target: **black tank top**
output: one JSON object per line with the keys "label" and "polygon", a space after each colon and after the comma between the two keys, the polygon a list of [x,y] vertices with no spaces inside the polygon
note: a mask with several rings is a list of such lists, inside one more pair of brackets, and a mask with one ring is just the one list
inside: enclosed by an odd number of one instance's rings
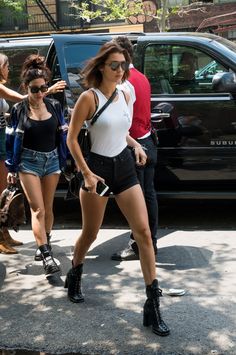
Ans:
{"label": "black tank top", "polygon": [[25,130],[23,143],[23,147],[33,150],[41,152],[50,152],[56,148],[57,126],[58,124],[56,119],[52,115],[50,118],[42,121],[38,121],[28,118],[25,126]]}

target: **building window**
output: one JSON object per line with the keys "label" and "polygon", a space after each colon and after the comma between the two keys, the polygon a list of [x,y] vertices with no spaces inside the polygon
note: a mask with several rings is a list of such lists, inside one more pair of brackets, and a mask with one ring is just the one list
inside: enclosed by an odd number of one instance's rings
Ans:
{"label": "building window", "polygon": [[228,33],[228,39],[236,41],[236,29],[234,30],[229,30]]}

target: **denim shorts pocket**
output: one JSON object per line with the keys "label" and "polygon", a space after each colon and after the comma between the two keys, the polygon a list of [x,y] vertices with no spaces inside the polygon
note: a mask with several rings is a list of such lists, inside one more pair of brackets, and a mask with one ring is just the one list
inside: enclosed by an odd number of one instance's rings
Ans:
{"label": "denim shorts pocket", "polygon": [[60,155],[56,154],[54,155],[49,159],[53,162],[58,161],[59,157],[59,156]]}
{"label": "denim shorts pocket", "polygon": [[25,153],[23,151],[21,158],[21,162],[28,161],[26,162],[33,163],[37,163],[38,161],[38,157],[36,155]]}
{"label": "denim shorts pocket", "polygon": [[34,169],[38,164],[38,157],[34,154],[31,152],[23,150],[21,157],[21,160],[19,164],[19,171],[31,171],[29,172],[36,170]]}

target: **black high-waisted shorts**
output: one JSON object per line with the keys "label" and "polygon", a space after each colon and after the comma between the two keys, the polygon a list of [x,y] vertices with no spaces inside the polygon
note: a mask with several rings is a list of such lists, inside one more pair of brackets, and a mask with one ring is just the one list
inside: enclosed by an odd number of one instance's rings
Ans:
{"label": "black high-waisted shorts", "polygon": [[116,195],[139,183],[136,172],[134,159],[130,150],[127,146],[120,154],[114,157],[108,157],[104,156],[91,152],[88,159],[87,163],[92,172],[97,175],[103,178],[105,182],[109,187],[108,191],[106,192],[104,196],[108,196],[112,193]]}

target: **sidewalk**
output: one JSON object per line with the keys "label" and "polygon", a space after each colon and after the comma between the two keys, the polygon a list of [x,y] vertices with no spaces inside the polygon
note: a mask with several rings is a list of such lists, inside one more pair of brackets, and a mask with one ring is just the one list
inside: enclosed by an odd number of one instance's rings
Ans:
{"label": "sidewalk", "polygon": [[[101,229],[98,240],[88,254],[84,267],[83,288],[86,303],[74,304],[68,301],[63,284],[67,270],[71,267],[71,258],[74,244],[79,230],[53,230],[53,247],[55,258],[61,262],[62,278],[53,284],[48,283],[43,274],[41,263],[33,261],[35,246],[31,230],[21,230],[17,233],[12,232],[13,237],[23,241],[24,245],[18,248],[20,254],[12,255],[0,254],[0,349],[25,349],[57,353],[78,352],[82,354],[99,355],[115,354],[142,355],[151,354],[160,355],[199,354],[203,355],[218,354],[236,354],[236,231],[188,231],[160,230],[161,238],[158,242],[159,249],[157,267],[159,283],[163,291],[161,306],[163,317],[171,329],[171,335],[163,338],[152,333],[150,328],[142,327],[142,308],[145,301],[145,289],[138,261],[118,262],[110,260],[111,254],[127,244],[128,237],[127,230],[115,229]],[[180,297],[169,297],[166,292],[170,288],[185,288],[186,294]]]}

